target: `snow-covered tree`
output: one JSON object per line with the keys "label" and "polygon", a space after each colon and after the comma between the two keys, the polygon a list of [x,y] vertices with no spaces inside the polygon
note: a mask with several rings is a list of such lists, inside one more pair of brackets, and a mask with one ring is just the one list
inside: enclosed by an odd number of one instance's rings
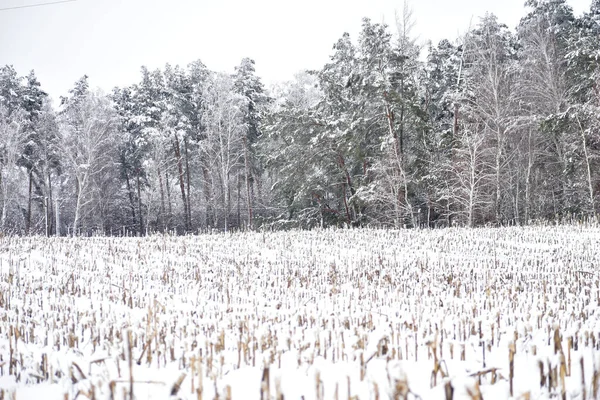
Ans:
{"label": "snow-covered tree", "polygon": [[254,150],[258,139],[262,133],[262,118],[263,110],[268,101],[262,82],[255,72],[255,61],[249,58],[244,58],[236,69],[234,76],[234,91],[246,99],[246,104],[243,110],[243,118],[245,133],[243,140],[244,144],[244,173],[247,216],[247,228],[252,229],[253,225],[254,203],[255,194],[258,188],[255,188],[255,184],[260,185],[260,179],[262,172]]}
{"label": "snow-covered tree", "polygon": [[110,193],[106,192],[105,182],[113,180],[111,176],[106,173],[110,170],[115,171],[118,141],[117,132],[117,117],[109,99],[101,93],[89,90],[87,77],[85,76],[76,82],[74,89],[70,89],[70,96],[62,99],[62,109],[59,120],[62,153],[64,158],[64,164],[70,175],[70,181],[74,187],[74,198],[73,202],[74,214],[72,223],[70,228],[73,235],[79,234],[80,229],[95,228],[105,228],[101,225],[85,226],[86,219],[103,210],[97,207],[99,199],[110,199]]}
{"label": "snow-covered tree", "polygon": [[247,106],[247,99],[233,90],[234,82],[231,76],[223,74],[212,74],[204,93],[204,114],[202,118],[204,122],[206,131],[206,139],[200,143],[200,156],[201,162],[205,163],[213,184],[212,198],[214,202],[212,207],[214,214],[211,219],[215,223],[219,220],[223,221],[223,227],[227,232],[231,227],[232,199],[235,179],[244,171],[244,139],[245,135],[244,122],[244,111]]}

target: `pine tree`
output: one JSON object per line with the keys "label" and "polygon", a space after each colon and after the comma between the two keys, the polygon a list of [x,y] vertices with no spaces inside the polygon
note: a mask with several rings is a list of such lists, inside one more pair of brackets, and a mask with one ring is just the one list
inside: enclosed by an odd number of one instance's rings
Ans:
{"label": "pine tree", "polygon": [[[142,76],[140,82],[131,87],[131,105],[132,121],[139,129],[138,133],[136,127],[129,127],[135,131],[133,140],[142,142],[141,151],[134,150],[142,162],[139,174],[135,175],[136,185],[139,179],[138,210],[144,207],[140,205],[143,177],[156,176],[158,180],[158,187],[160,195],[160,203],[156,208],[158,212],[156,226],[163,231],[172,229],[173,216],[169,178],[171,166],[170,147],[171,141],[165,126],[165,117],[167,106],[163,75],[161,71],[157,70],[151,72],[146,67],[142,67],[141,72]],[[130,182],[129,196],[130,204],[135,202],[134,191]],[[135,208],[135,204],[130,206]]]}
{"label": "pine tree", "polygon": [[144,165],[149,155],[151,144],[147,134],[139,122],[137,105],[135,102],[132,88],[114,89],[112,96],[115,109],[120,118],[120,127],[123,137],[119,151],[120,177],[125,182],[131,215],[131,221],[130,226],[137,227],[138,235],[144,235],[146,228],[143,217],[144,207],[142,199],[142,192],[148,183]]}
{"label": "pine tree", "polygon": [[[421,207],[422,213],[427,215],[428,226],[432,223],[450,226],[455,212],[453,208],[453,188],[450,182],[454,173],[455,149],[458,140],[459,128],[459,103],[462,99],[462,89],[464,85],[464,80],[461,76],[461,67],[463,56],[463,46],[455,45],[446,40],[442,40],[436,47],[430,45],[426,64],[420,81],[423,88],[425,117],[428,127],[423,131],[428,132],[428,140],[424,141],[426,147],[420,157],[424,160],[425,170],[420,179],[427,208]],[[440,220],[443,216],[445,221]]]}
{"label": "pine tree", "polygon": [[254,200],[254,186],[261,174],[261,168],[258,164],[258,160],[254,151],[255,145],[262,133],[261,121],[263,110],[268,101],[262,82],[255,72],[255,61],[249,58],[244,58],[236,69],[234,76],[234,91],[246,99],[246,104],[243,111],[244,115],[243,119],[246,132],[244,136],[244,174],[246,190],[247,222],[247,228],[253,229]]}
{"label": "pine tree", "polygon": [[165,84],[165,100],[166,108],[163,118],[165,127],[171,137],[173,152],[177,168],[178,180],[182,198],[184,229],[187,233],[192,230],[189,175],[188,137],[193,130],[190,116],[194,111],[192,100],[192,88],[190,82],[183,69],[178,66],[174,68],[167,64],[164,72]]}
{"label": "pine tree", "polygon": [[26,124],[24,127],[25,137],[25,145],[18,164],[25,167],[27,171],[28,181],[28,192],[27,211],[25,221],[25,230],[28,235],[31,231],[33,190],[35,186],[39,205],[43,208],[44,204],[41,192],[42,182],[45,178],[41,170],[41,153],[43,145],[40,133],[40,117],[47,94],[41,90],[41,86],[33,71],[25,78],[26,82],[21,91],[22,108],[25,112]]}

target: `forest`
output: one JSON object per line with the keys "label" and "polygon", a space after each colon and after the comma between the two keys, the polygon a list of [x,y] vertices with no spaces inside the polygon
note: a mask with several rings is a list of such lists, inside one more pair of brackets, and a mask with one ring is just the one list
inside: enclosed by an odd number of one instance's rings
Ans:
{"label": "forest", "polygon": [[393,27],[363,19],[359,37],[343,34],[333,47],[330,59],[321,69],[299,72],[292,81],[267,87],[257,75],[253,59],[244,57],[232,73],[214,72],[199,60],[186,66],[168,65],[155,71],[142,66],[139,81],[107,93],[91,88],[86,75],[75,82],[68,95],[53,103],[32,71],[25,76],[9,65],[0,68],[0,229],[2,234],[79,235],[143,235],[156,232],[191,233],[210,230],[220,231],[328,227],[375,227],[398,228],[521,225],[579,220],[598,220],[600,183],[600,0],[593,0],[588,11],[577,17],[565,0],[527,0],[524,15],[514,32],[490,13],[479,19],[460,38],[421,45],[411,32],[414,21],[408,8],[399,14]]}

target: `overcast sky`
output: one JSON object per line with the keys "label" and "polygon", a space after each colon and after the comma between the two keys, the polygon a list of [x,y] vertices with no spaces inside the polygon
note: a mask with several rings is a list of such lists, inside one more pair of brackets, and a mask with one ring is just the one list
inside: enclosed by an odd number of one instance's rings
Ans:
{"label": "overcast sky", "polygon": [[[151,0],[78,0],[74,2],[39,7],[0,11],[0,65],[13,64],[21,76],[34,68],[44,88],[56,100],[67,92],[74,82],[84,74],[90,75],[90,84],[108,91],[113,87],[127,85],[138,81],[141,66],[145,65],[152,69],[162,67],[166,63],[185,65],[200,58],[211,70],[232,71],[243,57],[251,57],[256,61],[257,71],[266,83],[291,79],[298,70],[320,67],[327,62],[334,43],[347,31],[356,39],[363,17],[393,25],[395,10],[402,10],[402,0]],[[416,24],[413,32],[423,41],[431,39],[434,43],[443,38],[454,39],[468,28],[470,20],[475,24],[486,11],[495,13],[501,21],[513,28],[525,13],[524,0],[409,0]],[[6,8],[57,0],[0,0],[0,8]],[[568,0],[577,15],[587,10],[591,0]]]}

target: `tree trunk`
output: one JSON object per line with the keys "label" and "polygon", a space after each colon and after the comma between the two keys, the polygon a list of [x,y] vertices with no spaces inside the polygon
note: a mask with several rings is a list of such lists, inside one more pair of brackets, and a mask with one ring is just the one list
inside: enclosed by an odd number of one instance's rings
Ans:
{"label": "tree trunk", "polygon": [[144,226],[142,210],[141,188],[140,177],[139,170],[138,170],[136,175],[137,181],[137,190],[138,204],[139,226],[139,230],[140,236],[144,236]]}
{"label": "tree trunk", "polygon": [[241,186],[240,175],[238,174],[236,180],[237,178],[237,223],[238,229],[241,229]]}
{"label": "tree trunk", "polygon": [[126,184],[130,203],[130,207],[132,218],[132,225],[133,227],[136,223],[135,202],[134,204],[133,191],[130,183],[129,174],[127,170],[125,172]]}
{"label": "tree trunk", "polygon": [[48,227],[47,236],[49,236],[53,233],[54,227],[53,216],[54,218],[53,207],[53,195],[52,182],[51,177],[48,171],[47,176],[47,214]]}
{"label": "tree trunk", "polygon": [[44,198],[44,216],[45,232],[45,236],[48,237],[49,235],[49,229],[48,210],[48,198],[46,195]]}
{"label": "tree trunk", "polygon": [[527,167],[525,185],[525,224],[529,224],[531,213],[530,209],[531,207],[531,175],[533,166],[534,158],[532,147],[532,132],[530,127],[528,134],[528,146]]}
{"label": "tree trunk", "polygon": [[224,219],[224,229],[227,233],[229,229],[229,222],[230,200],[229,177],[229,173],[225,173],[223,177],[224,181],[222,185],[223,189],[223,197]]}
{"label": "tree trunk", "polygon": [[[262,209],[260,207],[261,204],[265,204],[264,193],[263,180],[255,176],[251,183],[251,191],[252,197],[255,201],[253,207],[253,217],[258,214],[260,215]],[[258,209],[257,207],[258,204]]]}
{"label": "tree trunk", "polygon": [[0,217],[0,228],[3,232],[5,226],[6,216],[6,203],[7,205],[6,198],[6,192],[3,178],[2,173],[1,166],[0,168],[0,189],[2,193],[2,209]]}
{"label": "tree trunk", "polygon": [[468,228],[472,228],[474,224],[474,208],[475,200],[476,178],[476,171],[475,160],[473,159],[470,167],[469,188],[468,216]]}
{"label": "tree trunk", "polygon": [[352,219],[350,213],[348,204],[347,199],[346,183],[344,182],[342,182],[343,196],[343,201],[345,209],[346,216],[348,225],[351,226],[352,224]]}
{"label": "tree trunk", "polygon": [[[411,204],[408,199],[408,181],[404,167],[403,145],[398,135],[394,129],[394,115],[387,101],[385,104],[385,108],[389,132],[394,142],[394,153],[397,170],[402,179],[403,193],[402,197],[398,197],[398,202],[403,197],[406,208],[406,212],[410,214],[410,220],[414,227],[415,223],[415,219]],[[402,110],[401,114],[401,118],[404,118]],[[402,205],[400,205],[399,209],[402,209]]]}
{"label": "tree trunk", "polygon": [[73,224],[73,228],[72,235],[73,237],[77,236],[77,233],[80,216],[81,200],[81,188],[80,181],[78,177],[76,177],[76,202],[75,215]]}
{"label": "tree trunk", "polygon": [[29,181],[28,194],[28,206],[27,210],[26,231],[27,235],[29,235],[31,231],[31,226],[32,206],[31,208],[32,203],[32,199],[33,179],[33,170],[31,167],[29,170],[28,177]]}
{"label": "tree trunk", "polygon": [[495,161],[496,174],[495,175],[495,217],[497,227],[501,224],[501,206],[500,202],[501,198],[501,187],[500,183],[501,179],[500,175],[502,150],[500,141],[501,139],[499,134],[496,141],[498,141],[496,154]]}
{"label": "tree trunk", "polygon": [[203,165],[202,170],[204,178],[204,193],[206,205],[205,222],[207,229],[211,226],[210,216],[211,214],[211,199],[212,185],[211,183],[208,169]]}
{"label": "tree trunk", "polygon": [[248,229],[251,230],[253,229],[253,216],[252,199],[250,185],[250,175],[248,157],[248,152],[247,137],[244,137],[244,153],[245,173],[247,202],[248,224]]}
{"label": "tree trunk", "polygon": [[60,176],[59,179],[59,184],[56,190],[55,203],[55,232],[57,237],[61,237],[61,232],[60,211],[60,206],[59,202],[60,196]]}
{"label": "tree trunk", "polygon": [[[344,175],[345,180],[346,184],[343,188],[344,190],[344,203],[347,209],[348,209],[347,199],[346,192],[346,185],[350,190],[351,196],[355,196],[356,192],[353,186],[351,177],[346,167],[345,161],[342,155],[338,153],[338,163],[341,170]],[[350,224],[357,219],[360,211],[356,202],[353,204],[354,218],[351,218],[349,210],[347,210],[347,215],[349,219]]]}
{"label": "tree trunk", "polygon": [[458,103],[454,103],[454,115],[453,134],[453,140],[455,140],[458,138],[459,124],[459,107]]}
{"label": "tree trunk", "polygon": [[577,115],[577,120],[580,130],[582,142],[582,147],[584,155],[585,161],[586,170],[590,204],[592,217],[593,217],[595,222],[597,218],[595,202],[595,197],[590,164],[590,159],[587,148],[587,144],[584,129]]}
{"label": "tree trunk", "polygon": [[184,136],[184,143],[186,171],[187,198],[187,216],[190,230],[192,228],[191,204],[190,177],[189,157],[188,150],[188,140],[187,136]]}
{"label": "tree trunk", "polygon": [[401,226],[401,216],[402,214],[400,206],[401,205],[400,194],[398,188],[392,182],[391,187],[392,193],[394,200],[394,228],[399,229]]}
{"label": "tree trunk", "polygon": [[166,169],[165,172],[165,179],[167,194],[167,202],[168,210],[167,221],[166,223],[167,229],[170,229],[172,220],[173,219],[172,208],[172,204],[170,188],[169,179],[168,169]]}
{"label": "tree trunk", "polygon": [[184,223],[185,231],[188,232],[189,230],[189,225],[186,194],[184,179],[184,173],[182,163],[182,159],[180,150],[179,141],[177,134],[174,134],[174,138],[173,145],[176,158],[177,165],[179,178],[179,182],[184,210]]}
{"label": "tree trunk", "polygon": [[163,232],[165,231],[165,199],[163,183],[162,175],[161,170],[159,164],[157,167],[157,172],[159,180],[160,192],[161,202],[159,214],[159,224]]}
{"label": "tree trunk", "polygon": [[106,236],[107,228],[106,230],[107,225],[106,208],[107,208],[105,202],[101,200],[97,206],[96,206],[100,213],[100,224],[102,231],[103,235]]}
{"label": "tree trunk", "polygon": [[520,195],[519,197],[520,191],[520,178],[518,175],[515,180],[515,200],[514,205],[515,209],[515,213],[514,217],[515,225],[521,225],[520,216]]}
{"label": "tree trunk", "polygon": [[[459,134],[459,103],[454,103],[453,128],[453,132],[450,153],[450,167],[454,169],[456,162],[456,157],[455,144]],[[446,201],[447,213],[447,221],[448,227],[452,227],[454,214],[453,200],[450,195]],[[460,81],[460,71],[457,81],[457,88]],[[460,66],[460,70],[462,69],[462,59],[461,57]],[[463,50],[463,56],[464,54],[464,48]]]}

